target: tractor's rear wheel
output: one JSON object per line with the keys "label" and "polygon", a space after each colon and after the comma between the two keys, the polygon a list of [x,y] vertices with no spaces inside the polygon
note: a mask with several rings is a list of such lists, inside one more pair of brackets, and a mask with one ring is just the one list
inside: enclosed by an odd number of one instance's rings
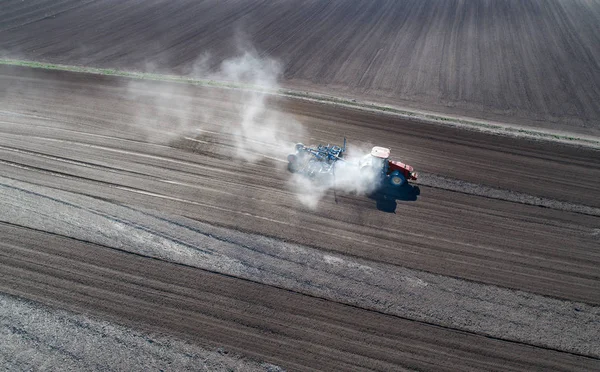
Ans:
{"label": "tractor's rear wheel", "polygon": [[389,180],[390,184],[395,187],[399,187],[405,184],[406,180],[405,176],[401,173],[397,171],[395,171],[390,175]]}

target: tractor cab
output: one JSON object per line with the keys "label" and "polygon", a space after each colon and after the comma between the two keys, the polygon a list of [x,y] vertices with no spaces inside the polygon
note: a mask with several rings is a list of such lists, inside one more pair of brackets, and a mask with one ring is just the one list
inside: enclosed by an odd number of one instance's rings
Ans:
{"label": "tractor cab", "polygon": [[390,155],[391,150],[389,148],[379,147],[380,146],[376,146],[372,148],[370,155],[377,158],[384,159],[388,159]]}
{"label": "tractor cab", "polygon": [[376,146],[372,149],[370,154],[365,155],[360,161],[359,164],[361,169],[369,168],[373,170],[381,171],[382,173],[386,174],[388,173],[389,165],[388,159],[390,154],[390,149]]}

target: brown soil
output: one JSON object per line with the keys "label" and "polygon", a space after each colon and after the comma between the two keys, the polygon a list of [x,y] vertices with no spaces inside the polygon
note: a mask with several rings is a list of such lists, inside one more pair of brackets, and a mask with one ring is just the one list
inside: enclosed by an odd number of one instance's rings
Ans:
{"label": "brown soil", "polygon": [[4,2],[0,19],[0,52],[12,57],[81,65],[186,73],[192,73],[194,63],[209,54],[208,65],[215,68],[224,60],[240,53],[242,49],[255,49],[261,54],[279,59],[283,65],[283,84],[287,87],[407,107],[591,135],[600,135],[600,34],[597,29],[600,7],[599,2],[577,1],[452,1],[418,0],[284,1],[280,2],[207,0],[95,1],[39,1],[34,4],[15,0]]}
{"label": "brown soil", "polygon": [[[307,137],[337,142],[342,134],[360,144],[361,139],[392,147],[395,154],[424,174],[456,180],[457,191],[431,181],[414,199],[397,199],[395,215],[379,210],[374,200],[361,196],[328,194],[316,212],[302,207],[286,187],[288,174],[271,162],[244,163],[231,158],[231,139],[225,134],[211,137],[194,134],[201,143],[180,137],[163,144],[140,127],[162,113],[166,121],[176,102],[187,102],[190,108],[213,109],[220,122],[202,122],[200,113],[176,112],[178,118],[193,116],[190,127],[216,131],[233,121],[228,105],[235,104],[235,94],[217,90],[158,83],[135,85],[142,92],[170,91],[175,100],[136,98],[127,79],[7,67],[1,67],[0,169],[3,177],[71,193],[87,195],[113,203],[191,219],[316,248],[329,253],[376,263],[385,263],[498,286],[594,305],[599,305],[598,216],[510,201],[503,193],[515,191],[575,205],[600,207],[598,152],[590,149],[508,138],[427,125],[313,103],[276,98],[271,104],[307,126]],[[447,369],[598,369],[598,359],[438,326],[238,278],[128,253],[116,246],[92,245],[93,237],[81,240],[50,233],[54,223],[71,223],[74,230],[87,221],[70,221],[70,213],[53,212],[35,230],[27,226],[10,202],[1,204],[0,290],[58,306],[105,317],[141,328],[173,334],[201,343],[221,345],[291,369],[355,370],[364,369],[392,370],[401,368],[438,370]],[[493,194],[472,193],[472,184],[495,188]],[[29,192],[23,202],[35,209],[36,194]],[[95,206],[82,203],[71,206],[93,210]]]}

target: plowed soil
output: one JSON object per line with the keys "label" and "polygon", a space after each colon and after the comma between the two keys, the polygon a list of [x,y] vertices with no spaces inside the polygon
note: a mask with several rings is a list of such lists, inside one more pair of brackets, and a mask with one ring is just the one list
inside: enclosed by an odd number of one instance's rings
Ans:
{"label": "plowed soil", "polygon": [[144,1],[128,0],[86,1],[80,0],[23,2],[19,0],[3,1],[0,16],[0,52],[9,57],[79,65],[196,74],[199,61],[205,62],[205,67],[215,69],[223,60],[250,49],[281,61],[284,86],[412,108],[592,135],[600,135],[600,34],[598,27],[600,4],[596,1],[527,0],[519,1],[352,0],[346,1],[286,1],[156,0]]}
{"label": "plowed soil", "polygon": [[[421,172],[421,180],[385,207],[365,196],[329,192],[314,211],[302,205],[288,186],[286,165],[269,158],[250,163],[234,158],[235,136],[222,129],[235,121],[229,106],[236,104],[235,92],[162,83],[134,83],[140,95],[132,94],[131,81],[118,78],[20,68],[1,67],[0,210],[0,291],[203,344],[220,346],[293,370],[356,370],[369,369],[470,370],[543,369],[594,370],[600,366],[600,346],[594,334],[599,315],[600,256],[598,251],[600,204],[598,150],[468,132],[310,102],[270,97],[268,107],[306,125],[305,141],[316,138],[337,143],[341,132],[356,143],[363,139],[394,148],[395,154]],[[195,108],[213,109],[220,122],[204,121],[199,113],[192,115],[190,128],[199,129],[164,141],[140,127],[162,113],[172,113],[178,101]],[[156,111],[147,110],[149,96],[170,90],[173,100],[152,99]]]}
{"label": "plowed soil", "polygon": [[[0,292],[99,319],[255,359],[254,367],[267,369],[352,371],[367,370],[600,370],[600,153],[597,149],[468,131],[316,102],[274,96],[264,97],[264,117],[276,117],[274,131],[290,141],[339,143],[345,135],[355,147],[385,146],[420,173],[419,180],[393,194],[368,196],[328,190],[314,209],[301,202],[288,174],[280,143],[259,142],[240,159],[240,123],[248,106],[248,92],[1,65],[0,78]],[[62,64],[179,74],[201,79],[220,69],[224,61],[248,51],[279,61],[282,87],[351,99],[594,136],[600,136],[600,2],[549,0],[490,1],[430,0],[265,1],[255,0],[43,0],[37,1],[5,0],[0,7],[0,57]],[[0,344],[0,358],[16,369],[38,368],[21,345],[37,345],[59,362],[42,361],[45,368],[111,369],[102,353],[59,348],[47,328],[45,341],[4,320],[0,333],[10,332],[11,345]],[[145,348],[160,351],[161,362],[169,361],[169,347]],[[140,369],[132,357],[117,368]],[[75,320],[74,337],[85,324]],[[80,349],[96,347],[82,340]],[[187,353],[180,366],[195,358]]]}

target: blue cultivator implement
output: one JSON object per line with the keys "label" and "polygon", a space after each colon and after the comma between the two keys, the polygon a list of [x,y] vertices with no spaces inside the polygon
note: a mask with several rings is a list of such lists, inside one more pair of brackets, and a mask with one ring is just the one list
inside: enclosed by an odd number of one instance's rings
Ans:
{"label": "blue cultivator implement", "polygon": [[342,147],[335,145],[322,145],[320,144],[316,147],[309,147],[299,143],[295,145],[296,153],[288,155],[288,168],[291,172],[302,174],[311,178],[320,178],[324,176],[334,175],[336,162],[343,159],[344,154],[346,150],[346,138],[344,138],[344,143]]}

